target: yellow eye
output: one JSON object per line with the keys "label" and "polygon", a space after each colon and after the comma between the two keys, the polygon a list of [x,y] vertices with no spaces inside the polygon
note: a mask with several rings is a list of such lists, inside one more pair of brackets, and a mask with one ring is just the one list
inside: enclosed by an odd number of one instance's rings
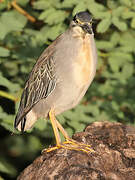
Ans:
{"label": "yellow eye", "polygon": [[91,21],[87,24],[92,25],[92,21]]}
{"label": "yellow eye", "polygon": [[78,19],[77,19],[74,21],[78,24],[82,24],[81,25],[85,23],[83,22],[82,22]]}
{"label": "yellow eye", "polygon": [[74,20],[77,22],[75,23],[79,23],[79,20],[78,19]]}

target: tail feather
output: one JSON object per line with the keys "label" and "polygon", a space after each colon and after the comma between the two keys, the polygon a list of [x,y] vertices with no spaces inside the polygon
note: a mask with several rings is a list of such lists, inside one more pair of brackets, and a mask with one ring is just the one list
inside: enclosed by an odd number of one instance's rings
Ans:
{"label": "tail feather", "polygon": [[26,115],[29,111],[28,110],[25,112],[23,112],[21,107],[20,106],[14,122],[14,128],[17,129],[18,129],[18,126],[21,122],[21,130],[23,133],[25,125],[26,121]]}
{"label": "tail feather", "polygon": [[21,124],[21,132],[24,132],[26,121],[26,116],[22,119]]}
{"label": "tail feather", "polygon": [[27,114],[26,112],[26,116],[25,114],[22,118],[18,118],[20,117],[17,115],[15,120],[14,127],[20,131],[23,132],[32,128],[37,119],[37,117],[33,110],[30,110]]}

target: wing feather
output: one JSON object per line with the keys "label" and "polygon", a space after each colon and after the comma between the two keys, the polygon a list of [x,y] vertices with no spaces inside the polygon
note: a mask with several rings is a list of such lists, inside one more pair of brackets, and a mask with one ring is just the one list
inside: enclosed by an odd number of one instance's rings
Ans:
{"label": "wing feather", "polygon": [[21,99],[20,104],[17,115],[16,116],[14,126],[16,129],[19,124],[21,121],[21,130],[23,131],[25,126],[26,118],[26,114],[31,110],[33,106],[39,102],[40,100],[45,98],[49,96],[51,92],[55,89],[56,84],[55,69],[55,64],[53,58],[54,49],[51,47],[54,47],[53,43],[52,46],[51,46],[45,50],[38,60],[30,74],[28,81],[26,83]]}

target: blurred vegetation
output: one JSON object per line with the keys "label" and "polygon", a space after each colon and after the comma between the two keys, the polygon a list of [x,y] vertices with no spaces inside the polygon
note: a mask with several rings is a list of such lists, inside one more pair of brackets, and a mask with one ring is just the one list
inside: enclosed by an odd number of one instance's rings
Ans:
{"label": "blurred vegetation", "polygon": [[71,19],[76,12],[87,10],[92,13],[94,20],[93,26],[95,35],[96,43],[98,50],[98,67],[95,79],[81,103],[74,109],[66,112],[59,116],[58,119],[71,136],[76,131],[82,131],[86,125],[94,121],[104,120],[135,124],[135,37],[135,1],[131,0],[80,0],[18,0],[14,1],[10,0],[0,0],[0,135],[0,179],[14,179],[19,173],[25,167],[40,153],[42,149],[50,144],[55,143],[52,129],[49,121],[39,120],[31,131],[20,135],[13,127],[13,123],[24,84],[33,65],[40,54],[56,37],[67,29]]}

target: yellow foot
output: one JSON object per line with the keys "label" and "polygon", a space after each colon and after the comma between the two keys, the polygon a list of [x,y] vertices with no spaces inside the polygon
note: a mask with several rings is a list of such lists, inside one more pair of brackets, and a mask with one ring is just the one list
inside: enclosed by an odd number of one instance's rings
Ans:
{"label": "yellow foot", "polygon": [[66,149],[74,150],[78,151],[82,151],[88,153],[95,152],[92,148],[91,150],[91,146],[86,144],[84,144],[80,142],[78,142],[72,139],[66,139],[66,141],[62,143],[62,147]]}
{"label": "yellow foot", "polygon": [[55,147],[51,147],[47,149],[43,149],[42,152],[42,153],[46,152],[50,152],[58,149],[62,147],[58,146],[53,146]]}
{"label": "yellow foot", "polygon": [[53,147],[43,150],[43,152],[50,152],[55,150],[58,149],[62,148],[71,150],[82,151],[88,153],[95,152],[92,148],[91,150],[91,146],[89,145],[78,142],[72,139],[66,139],[66,141],[61,144],[57,146]]}

